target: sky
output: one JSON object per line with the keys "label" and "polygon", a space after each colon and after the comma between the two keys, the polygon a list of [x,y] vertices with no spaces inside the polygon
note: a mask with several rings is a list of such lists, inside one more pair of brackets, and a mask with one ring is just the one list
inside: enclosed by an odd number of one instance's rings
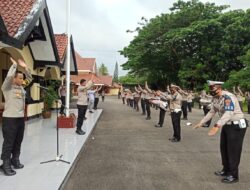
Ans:
{"label": "sky", "polygon": [[[126,75],[127,71],[123,71],[120,65],[126,62],[126,59],[120,55],[118,51],[129,45],[130,41],[134,39],[135,33],[127,33],[126,30],[133,30],[138,26],[138,22],[140,22],[142,17],[144,17],[148,19],[153,18],[162,13],[168,13],[170,8],[176,0],[71,0],[71,17],[70,21],[71,31],[73,38],[75,50],[84,58],[90,58],[88,57],[96,58],[96,62],[98,67],[103,63],[108,69],[110,75],[113,75],[116,62],[119,64],[119,76]],[[62,33],[67,33],[67,0],[47,0],[51,20],[53,28],[55,34]],[[218,5],[230,5],[232,9],[246,9],[250,8],[250,0],[200,0],[203,2],[214,2]]]}

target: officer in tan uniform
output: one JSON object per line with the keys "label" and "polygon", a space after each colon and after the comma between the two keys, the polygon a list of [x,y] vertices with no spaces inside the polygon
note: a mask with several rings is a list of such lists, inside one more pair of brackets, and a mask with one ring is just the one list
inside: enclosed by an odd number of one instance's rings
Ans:
{"label": "officer in tan uniform", "polygon": [[146,80],[145,85],[145,89],[140,88],[140,89],[145,96],[145,103],[146,113],[147,115],[146,120],[150,120],[151,118],[151,112],[150,105],[150,101],[152,97],[152,93],[151,89],[149,89],[147,82]]}
{"label": "officer in tan uniform", "polygon": [[209,132],[208,135],[211,136],[215,135],[221,127],[220,147],[223,169],[220,171],[216,171],[214,175],[221,176],[225,176],[222,180],[223,183],[233,183],[238,182],[239,178],[238,171],[242,149],[243,140],[245,135],[247,124],[246,120],[244,119],[244,115],[241,110],[239,103],[235,95],[227,91],[223,91],[221,87],[222,82],[212,81],[208,81],[209,83],[210,94],[213,96],[211,110],[194,128],[202,127],[203,124],[209,120],[218,112],[220,118]]}
{"label": "officer in tan uniform", "polygon": [[145,101],[146,93],[145,92],[139,84],[137,90],[138,90],[141,96],[140,99],[141,97],[141,105],[142,111],[142,115],[146,115],[146,106]]}
{"label": "officer in tan uniform", "polygon": [[169,107],[171,112],[171,116],[173,127],[174,132],[173,137],[169,139],[172,142],[179,142],[181,139],[181,128],[180,123],[182,111],[181,113],[181,105],[182,97],[178,91],[180,89],[179,87],[175,85],[171,85],[169,90],[169,86],[167,87],[167,91],[171,94],[167,95],[164,95],[164,93],[159,93],[162,95],[160,96],[165,96],[166,99],[170,101],[169,103]]}

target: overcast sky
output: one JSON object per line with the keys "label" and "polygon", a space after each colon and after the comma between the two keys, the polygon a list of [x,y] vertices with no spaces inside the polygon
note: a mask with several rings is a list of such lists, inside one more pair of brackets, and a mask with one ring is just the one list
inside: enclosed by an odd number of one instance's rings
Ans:
{"label": "overcast sky", "polygon": [[[71,0],[71,32],[73,36],[75,50],[84,57],[92,57],[96,58],[97,64],[99,67],[102,62],[108,67],[109,74],[113,75],[115,64],[117,61],[120,66],[127,60],[117,52],[123,49],[123,47],[127,46],[135,34],[131,33],[126,33],[127,29],[133,30],[137,27],[142,15],[148,19],[149,19],[161,14],[169,12],[169,9],[176,0]],[[66,0],[47,0],[53,27],[54,33],[66,33]],[[250,8],[250,0],[201,0],[204,2],[215,2],[219,5],[226,4],[230,5],[232,9],[246,9]],[[125,70],[123,72],[121,66],[119,69],[119,76],[127,74]]]}

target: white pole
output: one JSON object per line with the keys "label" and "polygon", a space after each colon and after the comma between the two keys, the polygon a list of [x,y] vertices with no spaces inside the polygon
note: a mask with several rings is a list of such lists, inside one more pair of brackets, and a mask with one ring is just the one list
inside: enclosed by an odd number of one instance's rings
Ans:
{"label": "white pole", "polygon": [[71,56],[70,50],[71,52],[70,43],[71,32],[70,29],[70,8],[71,0],[67,0],[67,35],[68,39],[67,50],[67,55],[66,72],[66,93],[67,91],[66,98],[66,116],[69,116],[69,111],[68,107],[69,109],[70,95],[70,64],[71,58],[70,54]]}

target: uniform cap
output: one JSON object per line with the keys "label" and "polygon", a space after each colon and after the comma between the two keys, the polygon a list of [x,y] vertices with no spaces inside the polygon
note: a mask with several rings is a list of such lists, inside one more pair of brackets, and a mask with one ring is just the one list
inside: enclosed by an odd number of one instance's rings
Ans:
{"label": "uniform cap", "polygon": [[218,81],[212,81],[208,80],[207,82],[209,86],[220,85],[224,84],[224,82]]}
{"label": "uniform cap", "polygon": [[178,88],[178,86],[173,84],[172,85],[171,83],[170,88]]}

